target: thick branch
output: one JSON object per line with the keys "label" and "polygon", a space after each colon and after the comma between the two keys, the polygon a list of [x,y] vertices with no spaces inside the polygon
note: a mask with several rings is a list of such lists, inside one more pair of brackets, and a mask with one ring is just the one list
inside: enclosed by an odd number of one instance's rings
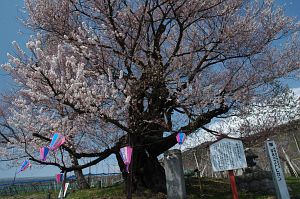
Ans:
{"label": "thick branch", "polygon": [[180,129],[188,134],[192,133],[193,132],[204,125],[210,123],[213,118],[220,115],[227,113],[229,111],[229,107],[227,106],[221,106],[220,108],[207,112],[197,117],[196,120],[195,120],[189,124],[185,126]]}
{"label": "thick branch", "polygon": [[[229,107],[225,106],[221,106],[220,108],[210,111],[199,116],[194,121],[180,129],[188,135],[194,132],[198,129],[206,124],[210,123],[213,118],[217,116],[221,115],[229,111]],[[159,155],[170,148],[177,144],[177,140],[176,139],[177,132],[176,132],[167,137],[163,138],[152,144],[149,148],[149,152],[153,155]]]}
{"label": "thick branch", "polygon": [[[65,145],[64,144],[62,145],[63,149],[64,149],[69,153],[74,156],[78,158],[79,158],[77,153]],[[31,134],[35,137],[37,137],[43,140],[50,142],[51,140],[51,139],[41,135],[37,133],[36,133]]]}
{"label": "thick branch", "polygon": [[76,170],[81,170],[88,167],[92,166],[96,164],[110,156],[111,154],[115,153],[119,150],[118,147],[112,147],[114,148],[107,149],[100,153],[102,155],[100,155],[95,159],[88,163],[83,165],[75,165],[68,168],[66,168],[67,173],[68,172]]}
{"label": "thick branch", "polygon": [[[76,153],[68,147],[64,145],[61,146],[72,155],[77,158],[86,157],[98,157],[88,163],[81,165],[73,165],[70,167],[66,167],[61,165],[57,163],[48,162],[44,162],[36,159],[32,156],[29,153],[28,155],[30,156],[30,160],[45,165],[50,165],[59,167],[61,170],[69,172],[72,171],[76,170],[80,170],[94,165],[105,159],[109,156],[114,153],[117,153],[119,149],[119,147],[117,144],[115,147],[108,149],[104,150],[103,152],[95,153]],[[47,141],[50,141],[50,139],[41,135],[34,133],[33,136],[34,136]]]}
{"label": "thick branch", "polygon": [[7,143],[10,143],[10,141],[4,134],[0,129],[0,135],[4,138]]}
{"label": "thick branch", "polygon": [[53,162],[46,162],[39,160],[35,158],[29,154],[27,154],[31,157],[28,159],[34,162],[36,162],[43,165],[48,165],[55,166],[59,168],[63,171],[67,170],[67,168],[57,163]]}

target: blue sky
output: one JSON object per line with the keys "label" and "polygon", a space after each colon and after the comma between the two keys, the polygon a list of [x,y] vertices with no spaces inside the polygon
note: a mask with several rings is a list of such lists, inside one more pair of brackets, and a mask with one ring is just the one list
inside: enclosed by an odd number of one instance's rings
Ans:
{"label": "blue sky", "polygon": [[[6,55],[8,52],[13,53],[12,41],[17,41],[21,47],[25,47],[25,44],[32,33],[24,27],[22,23],[18,18],[19,18],[25,15],[21,12],[24,5],[24,0],[0,0],[0,64],[6,63],[7,59]],[[32,169],[28,169],[24,172],[19,173],[17,177],[23,177],[46,176],[53,176],[60,171],[54,167],[39,167],[33,166]],[[92,173],[110,172],[114,172],[117,170],[116,163],[113,158],[109,158],[108,160],[101,163],[96,166],[92,167]],[[3,91],[8,92],[13,88],[13,81],[1,68],[0,70],[0,92],[2,93]],[[0,162],[0,178],[13,178],[16,168],[9,168],[4,164]],[[85,169],[84,172],[88,174],[88,169]],[[109,167],[106,165],[110,165]]]}
{"label": "blue sky", "polygon": [[[26,42],[26,38],[25,35],[22,35],[17,32],[22,31],[26,31],[21,22],[16,18],[21,16],[21,12],[20,11],[24,4],[22,0],[1,0],[0,5],[0,58],[0,62],[1,64],[7,62],[6,56],[7,52],[12,52],[11,42],[15,40],[19,42],[24,44]],[[6,91],[10,90],[12,82],[10,78],[9,78],[3,72],[1,68],[0,75],[0,89],[1,91],[5,90]]]}
{"label": "blue sky", "polygon": [[[11,42],[15,40],[22,46],[24,46],[30,35],[30,31],[23,26],[21,21],[16,18],[23,16],[21,11],[24,5],[24,0],[0,0],[0,64],[7,62],[6,56],[7,52],[13,52]],[[300,0],[277,0],[278,4],[284,5],[285,10],[287,15],[291,16],[295,16],[300,21]],[[42,168],[29,170],[20,174],[21,177],[46,176],[50,176],[55,174],[58,170],[54,168],[44,167],[46,168]],[[9,92],[12,88],[13,81],[0,69],[0,91],[3,92],[4,91]],[[6,168],[3,164],[0,163],[0,178],[13,177],[16,168],[10,169]],[[300,81],[295,81],[289,80],[284,83],[288,83],[291,88],[300,87]],[[104,166],[99,165],[93,168],[93,172],[101,172],[106,171],[105,167],[105,163],[103,163]]]}

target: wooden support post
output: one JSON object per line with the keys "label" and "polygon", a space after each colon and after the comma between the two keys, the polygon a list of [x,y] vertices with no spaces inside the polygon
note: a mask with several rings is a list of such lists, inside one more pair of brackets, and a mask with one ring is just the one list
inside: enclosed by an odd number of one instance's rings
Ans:
{"label": "wooden support post", "polygon": [[284,155],[287,162],[287,163],[291,169],[291,171],[292,171],[294,176],[297,178],[299,178],[299,176],[293,165],[290,160],[289,156],[288,156],[283,148],[284,147],[281,147]]}
{"label": "wooden support post", "polygon": [[229,170],[228,172],[230,180],[231,187],[232,191],[233,199],[238,199],[238,194],[236,185],[235,178],[233,171],[234,170]]}
{"label": "wooden support post", "polygon": [[195,160],[198,171],[199,172],[200,172],[200,168],[198,162],[196,154],[196,152],[194,152],[194,155],[193,153]]}
{"label": "wooden support post", "polygon": [[68,172],[64,171],[62,184],[61,187],[61,193],[60,198],[63,199],[64,197],[64,192],[65,184],[67,173]]}
{"label": "wooden support post", "polygon": [[293,137],[297,148],[300,155],[300,149],[298,144],[298,140],[296,138],[294,133],[293,132]]}
{"label": "wooden support post", "polygon": [[129,167],[126,182],[127,180],[127,184],[126,188],[127,190],[126,193],[127,191],[127,195],[126,199],[132,199],[132,164],[130,164]]}

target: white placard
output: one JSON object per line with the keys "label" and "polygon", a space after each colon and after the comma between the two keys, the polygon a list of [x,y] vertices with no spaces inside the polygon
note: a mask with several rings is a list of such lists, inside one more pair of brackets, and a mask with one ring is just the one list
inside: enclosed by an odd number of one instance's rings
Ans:
{"label": "white placard", "polygon": [[219,171],[232,170],[236,169],[245,168],[247,167],[247,164],[244,151],[243,144],[241,140],[226,138],[224,138],[210,145],[210,155],[213,171],[217,172]]}
{"label": "white placard", "polygon": [[61,199],[62,197],[62,187],[59,192],[58,199]]}
{"label": "white placard", "polygon": [[280,161],[276,147],[275,141],[269,140],[267,141],[266,142],[267,154],[270,160],[271,170],[272,168],[273,180],[275,185],[277,196],[278,199],[288,199],[290,198],[289,194],[285,180],[285,178],[283,174],[282,169],[280,162]]}
{"label": "white placard", "polygon": [[[67,192],[68,186],[69,188],[69,183],[65,183],[64,190],[63,198],[64,197],[65,197]],[[62,187],[59,192],[58,198],[60,198],[58,199],[62,198]]]}

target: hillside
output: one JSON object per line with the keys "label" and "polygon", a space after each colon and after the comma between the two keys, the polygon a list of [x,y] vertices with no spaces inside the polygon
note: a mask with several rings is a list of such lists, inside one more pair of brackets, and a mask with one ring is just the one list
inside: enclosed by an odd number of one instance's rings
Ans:
{"label": "hillside", "polygon": [[[258,156],[257,160],[257,164],[260,168],[265,170],[269,170],[269,164],[267,161],[264,143],[268,138],[275,141],[279,155],[284,165],[286,165],[286,159],[283,153],[283,149],[289,157],[292,163],[300,174],[299,166],[300,168],[300,152],[297,147],[296,140],[297,140],[299,146],[300,136],[300,120],[296,120],[264,131],[260,133],[247,136],[248,137],[241,138],[244,144],[244,148],[249,148]],[[203,176],[207,176],[210,177],[215,176],[222,177],[222,173],[216,173],[212,172],[210,160],[209,155],[209,146],[212,142],[206,142],[198,146],[183,152],[182,156],[183,158],[183,165],[185,171],[192,171],[197,169],[197,161],[199,166],[199,170],[203,172]],[[289,172],[285,166],[286,170],[285,171],[288,176]]]}

